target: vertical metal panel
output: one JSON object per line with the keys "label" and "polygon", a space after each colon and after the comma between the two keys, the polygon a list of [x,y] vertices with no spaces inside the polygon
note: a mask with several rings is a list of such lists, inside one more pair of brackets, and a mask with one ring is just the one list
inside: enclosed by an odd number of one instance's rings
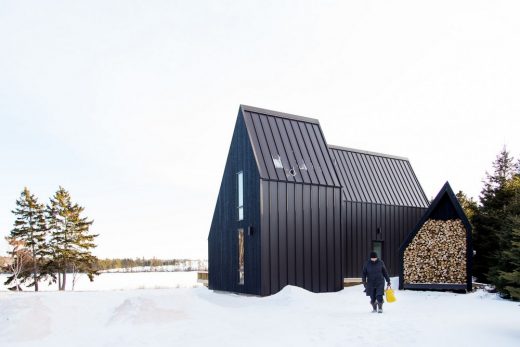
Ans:
{"label": "vertical metal panel", "polygon": [[261,243],[260,247],[261,259],[261,295],[269,295],[271,290],[270,261],[270,217],[270,199],[269,182],[259,180],[261,196],[260,204],[261,214]]}
{"label": "vertical metal panel", "polygon": [[304,212],[304,202],[303,193],[304,185],[295,185],[295,194],[294,198],[295,208],[295,222],[296,258],[296,285],[305,288],[304,277],[304,222],[303,218]]}
{"label": "vertical metal panel", "polygon": [[[268,174],[268,178],[277,178],[276,169],[274,166],[271,155],[271,151],[269,147],[267,142],[266,137],[263,126],[261,122],[260,116],[257,114],[251,113],[251,116],[254,127],[254,129],[260,148],[260,150],[263,155],[265,165],[267,169]],[[250,128],[250,132],[254,131]]]}
{"label": "vertical metal panel", "polygon": [[332,153],[332,157],[336,159],[335,166],[340,182],[348,200],[370,203],[389,204],[403,206],[413,206],[427,208],[428,202],[411,166],[407,159],[383,154],[370,152],[334,146],[329,146]]}
{"label": "vertical metal panel", "polygon": [[312,224],[311,203],[312,205],[311,196],[311,185],[303,185],[303,214],[304,222],[303,226],[304,234],[304,275],[305,273],[304,282],[304,288],[312,292],[312,241]]}
{"label": "vertical metal panel", "polygon": [[279,285],[281,289],[288,284],[288,262],[287,225],[287,183],[279,182],[278,185],[278,241],[279,245],[278,249],[279,267]]}
{"label": "vertical metal panel", "polygon": [[290,120],[287,119],[283,119],[283,123],[286,131],[291,148],[293,152],[294,159],[296,163],[297,168],[296,169],[300,174],[302,182],[307,183],[312,183],[309,175],[309,171],[304,169],[300,169],[300,165],[306,162],[304,158],[303,152],[304,148],[301,148],[297,140],[295,132]]}
{"label": "vertical metal panel", "polygon": [[[273,156],[284,154],[277,150],[272,131],[267,117],[263,116],[259,116],[260,120],[260,123],[262,127],[265,138],[265,142],[267,143],[269,154],[271,157],[271,163]],[[286,179],[285,173],[283,170],[275,168],[275,175],[271,178],[283,181]],[[274,163],[273,166],[274,168]]]}
{"label": "vertical metal panel", "polygon": [[328,185],[328,184],[324,176],[322,171],[312,142],[307,131],[306,125],[302,123],[298,123],[304,142],[306,145],[307,151],[309,155],[311,162],[311,167],[308,169],[315,173],[318,180],[318,184]]}
{"label": "vertical metal panel", "polygon": [[319,221],[319,186],[311,186],[311,246],[312,276],[312,291],[316,292],[320,291],[319,281],[320,267],[320,242],[319,235],[320,237],[319,228],[320,230]]}
{"label": "vertical metal panel", "polygon": [[334,279],[336,274],[335,253],[336,252],[334,243],[335,239],[334,226],[334,205],[335,201],[334,196],[334,188],[323,188],[327,190],[326,191],[326,202],[325,200],[326,207],[325,211],[326,215],[326,227],[327,225],[326,234],[326,246],[325,255],[327,259],[325,271],[327,275],[327,291],[331,291],[334,290]]}
{"label": "vertical metal panel", "polygon": [[294,169],[295,176],[289,175],[288,178],[292,178],[295,182],[299,183],[303,183],[302,175],[301,171],[305,172],[305,170],[300,170],[298,165],[298,161],[296,157],[295,152],[299,152],[299,149],[293,147],[283,121],[280,117],[275,119],[277,125],[281,141],[285,151],[286,156],[289,162],[286,170]]}
{"label": "vertical metal panel", "polygon": [[328,227],[327,222],[327,188],[323,187],[318,187],[318,202],[319,220],[318,224],[319,246],[319,275],[320,291],[324,292],[328,291],[327,286],[328,267],[327,254],[328,252],[327,245]]}
{"label": "vertical metal panel", "polygon": [[295,180],[293,176],[287,174],[289,170],[292,166],[289,161],[288,157],[288,153],[287,153],[282,141],[276,121],[275,117],[265,117],[267,118],[270,129],[274,142],[271,146],[276,150],[276,154],[280,155],[280,158],[282,162],[284,169],[279,169],[277,170],[279,174],[279,179],[285,180],[289,182],[294,182]]}
{"label": "vertical metal panel", "polygon": [[345,193],[346,200],[351,201],[358,201],[361,199],[356,194],[355,190],[353,189],[353,185],[351,175],[347,172],[348,168],[345,159],[345,153],[341,151],[331,151],[334,153],[338,170],[341,174],[339,178],[342,183],[343,192]]}
{"label": "vertical metal panel", "polygon": [[301,155],[308,169],[307,172],[312,184],[319,184],[319,179],[316,172],[312,168],[313,161],[312,160],[308,149],[307,144],[303,136],[298,122],[290,121],[294,133],[299,145],[299,149],[301,150]]}
{"label": "vertical metal panel", "polygon": [[286,218],[287,222],[287,275],[287,283],[291,285],[297,285],[296,280],[296,254],[297,244],[296,240],[295,219],[295,189],[296,185],[288,183],[287,186],[287,214]]}
{"label": "vertical metal panel", "polygon": [[[343,244],[343,248],[348,255],[344,258],[344,277],[361,277],[361,273],[362,267],[367,258],[368,253],[371,249],[373,240],[383,241],[383,259],[391,276],[397,275],[399,271],[399,247],[413,226],[417,221],[425,210],[424,208],[400,206],[395,206],[350,202],[345,202],[346,210],[345,212],[346,218],[344,225],[346,240]],[[376,234],[377,227],[381,227],[381,234]]]}
{"label": "vertical metal panel", "polygon": [[314,124],[313,123],[312,127],[314,131],[317,141],[320,147],[325,164],[332,180],[332,184],[335,186],[341,186],[341,182],[337,174],[337,171],[332,161],[332,157],[329,153],[329,148],[325,142],[325,138],[323,133],[321,129],[318,125]]}
{"label": "vertical metal panel", "polygon": [[252,144],[253,153],[254,153],[259,171],[259,175],[262,177],[268,177],[269,173],[268,174],[267,168],[265,164],[265,158],[260,145],[256,129],[253,123],[252,117],[250,113],[245,113],[247,114],[243,114],[244,120],[246,127],[250,129],[248,132],[250,140]]}
{"label": "vertical metal panel", "polygon": [[275,182],[269,182],[270,200],[270,212],[269,210],[270,218],[270,261],[271,289],[271,293],[276,293],[279,288],[279,262],[278,257],[279,251],[278,218],[278,184]]}
{"label": "vertical metal panel", "polygon": [[[284,114],[278,112],[241,105],[241,108],[246,115],[251,118],[251,122],[247,121],[247,127],[250,134],[252,144],[258,160],[262,159],[265,169],[261,168],[262,179],[278,180],[287,182],[310,183],[340,187],[340,181],[337,176],[335,168],[332,163],[331,155],[317,120]],[[272,162],[272,155],[279,155],[284,169],[276,169]],[[297,175],[289,175],[288,172],[292,167]],[[307,170],[301,169],[299,163],[307,165]]]}
{"label": "vertical metal panel", "polygon": [[314,131],[312,124],[307,123],[306,125],[307,133],[308,137],[309,135],[310,143],[313,148],[320,170],[319,170],[322,174],[325,180],[323,184],[330,185],[334,185],[334,181],[332,179],[333,173],[329,171],[325,158],[325,156],[329,157],[328,148],[324,148],[322,149]]}
{"label": "vertical metal panel", "polygon": [[390,183],[389,179],[388,174],[385,167],[383,163],[384,158],[383,160],[381,157],[374,156],[374,160],[376,163],[378,169],[378,173],[382,179],[388,199],[388,204],[391,205],[395,205],[397,204],[396,195],[396,190],[400,188],[396,187]]}
{"label": "vertical metal panel", "polygon": [[356,190],[357,194],[361,197],[358,201],[360,202],[367,201],[372,201],[374,198],[369,195],[367,190],[363,189],[363,186],[366,186],[366,183],[363,182],[363,177],[358,164],[355,158],[355,154],[349,152],[345,152],[347,167],[352,174],[353,182],[353,186]]}
{"label": "vertical metal panel", "polygon": [[334,191],[334,236],[335,262],[335,278],[340,280],[340,282],[335,284],[336,286],[343,287],[343,281],[344,275],[343,265],[344,253],[346,253],[346,248],[342,249],[343,245],[342,228],[342,215],[344,207],[342,200],[342,192],[336,188]]}

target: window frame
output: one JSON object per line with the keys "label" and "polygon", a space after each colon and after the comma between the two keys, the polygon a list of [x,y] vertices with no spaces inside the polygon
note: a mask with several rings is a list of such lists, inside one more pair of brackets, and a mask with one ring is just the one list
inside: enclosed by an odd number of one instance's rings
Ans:
{"label": "window frame", "polygon": [[244,228],[238,228],[237,239],[237,256],[238,254],[237,261],[237,269],[238,281],[238,285],[244,285],[245,283],[245,237]]}
{"label": "window frame", "polygon": [[244,172],[240,170],[237,174],[237,206],[237,220],[241,222],[244,218]]}

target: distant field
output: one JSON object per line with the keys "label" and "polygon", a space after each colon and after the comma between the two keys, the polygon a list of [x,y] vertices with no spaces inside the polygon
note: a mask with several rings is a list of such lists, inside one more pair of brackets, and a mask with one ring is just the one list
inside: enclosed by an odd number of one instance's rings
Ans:
{"label": "distant field", "polygon": [[[117,290],[140,289],[186,288],[200,286],[197,282],[197,271],[191,271],[189,272],[143,272],[117,273],[104,273],[95,277],[94,282],[90,282],[86,275],[80,275],[75,287],[75,291],[96,291]],[[57,284],[49,285],[46,283],[40,283],[40,290],[45,291],[57,291]],[[7,291],[7,287],[3,285],[8,275],[4,274],[0,274],[0,291]],[[70,290],[72,286],[72,275],[67,275],[67,290]],[[24,288],[24,291],[33,291],[33,288]]]}

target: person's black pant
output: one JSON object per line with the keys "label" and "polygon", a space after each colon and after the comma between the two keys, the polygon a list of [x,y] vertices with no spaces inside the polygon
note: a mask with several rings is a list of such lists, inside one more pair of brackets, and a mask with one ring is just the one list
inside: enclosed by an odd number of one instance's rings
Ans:
{"label": "person's black pant", "polygon": [[378,289],[373,289],[372,293],[370,293],[370,295],[371,303],[375,303],[377,299],[377,302],[382,304],[383,302],[383,295],[376,295],[376,290]]}

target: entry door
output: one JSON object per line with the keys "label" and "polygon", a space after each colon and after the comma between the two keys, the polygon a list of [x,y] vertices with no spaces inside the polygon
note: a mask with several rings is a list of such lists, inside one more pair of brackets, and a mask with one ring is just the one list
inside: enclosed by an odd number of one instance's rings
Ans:
{"label": "entry door", "polygon": [[383,241],[372,241],[372,250],[376,252],[378,255],[379,259],[383,259],[383,253],[382,255],[383,245]]}

